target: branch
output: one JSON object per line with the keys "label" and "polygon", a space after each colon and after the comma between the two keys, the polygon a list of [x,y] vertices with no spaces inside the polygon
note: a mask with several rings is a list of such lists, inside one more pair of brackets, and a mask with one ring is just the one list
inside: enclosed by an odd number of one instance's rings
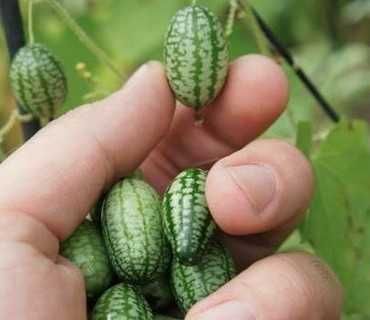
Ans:
{"label": "branch", "polygon": [[244,0],[239,0],[240,6],[247,10],[246,6],[250,8],[260,28],[273,47],[283,58],[290,66],[295,72],[298,77],[302,82],[307,89],[312,95],[318,103],[321,108],[332,121],[336,122],[340,122],[340,116],[324,97],[318,88],[314,84],[313,82],[299,65],[297,65],[292,54],[289,51],[282,43],[273,32],[255,9]]}
{"label": "branch", "polygon": [[[18,0],[0,0],[0,13],[2,22],[4,29],[9,53],[11,60],[12,60],[20,48],[25,45],[25,38],[23,28],[23,26]],[[40,125],[37,120],[33,120],[26,123],[22,123],[22,128],[25,141],[30,138],[40,129]],[[20,107],[18,106],[19,112],[22,112]]]}

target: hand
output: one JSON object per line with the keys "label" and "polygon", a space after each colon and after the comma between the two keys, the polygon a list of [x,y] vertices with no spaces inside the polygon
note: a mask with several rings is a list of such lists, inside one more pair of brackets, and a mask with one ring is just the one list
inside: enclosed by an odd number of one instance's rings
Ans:
{"label": "hand", "polygon": [[59,241],[68,237],[84,218],[100,194],[118,179],[130,173],[141,164],[147,178],[160,192],[181,169],[192,166],[211,168],[207,182],[207,197],[213,216],[224,233],[223,237],[235,255],[240,268],[249,268],[217,292],[191,310],[186,319],[193,320],[219,319],[242,320],[256,319],[283,320],[340,320],[341,289],[333,273],[317,258],[304,253],[273,254],[277,247],[293,229],[307,207],[312,194],[313,180],[310,166],[301,153],[287,143],[275,140],[253,140],[272,124],[287,104],[287,81],[279,67],[274,62],[259,56],[246,56],[233,63],[228,82],[222,94],[206,111],[206,121],[202,127],[194,126],[192,110],[180,106],[176,108],[173,96],[168,86],[162,66],[156,62],[144,65],[120,91],[103,101],[76,109],[49,125],[10,157],[0,167],[0,318],[16,320],[86,320],[86,310],[83,279],[77,269],[69,262],[58,255]]}

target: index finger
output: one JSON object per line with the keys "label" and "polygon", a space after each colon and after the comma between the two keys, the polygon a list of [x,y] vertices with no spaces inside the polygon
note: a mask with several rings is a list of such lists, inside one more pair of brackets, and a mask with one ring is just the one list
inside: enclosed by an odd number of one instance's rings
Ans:
{"label": "index finger", "polygon": [[174,113],[174,99],[166,80],[164,71],[161,65],[156,63],[150,63],[140,68],[123,89],[103,101],[77,109],[49,125],[5,161],[0,167],[0,212],[15,212],[29,215],[46,225],[53,234],[62,239],[69,235],[87,214],[93,203],[108,184],[136,169],[167,131]]}
{"label": "index finger", "polygon": [[270,59],[259,55],[248,55],[238,59],[231,64],[227,81],[223,90],[214,102],[205,109],[203,126],[194,126],[194,111],[179,105],[176,111],[170,132],[159,146],[145,162],[142,168],[148,180],[161,191],[165,189],[169,181],[181,170],[190,167],[202,167],[209,169],[212,164],[249,143],[267,129],[285,109],[288,97],[288,82],[280,66]]}

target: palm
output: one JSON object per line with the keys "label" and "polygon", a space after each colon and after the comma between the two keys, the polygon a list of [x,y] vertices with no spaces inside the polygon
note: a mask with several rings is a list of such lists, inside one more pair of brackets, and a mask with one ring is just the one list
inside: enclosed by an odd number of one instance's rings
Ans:
{"label": "palm", "polygon": [[[195,126],[193,114],[188,108],[178,107],[175,112],[174,101],[161,67],[157,64],[149,64],[136,73],[123,90],[104,101],[94,105],[80,108],[50,125],[0,166],[0,243],[2,255],[0,261],[0,318],[19,320],[82,320],[86,319],[86,301],[82,276],[69,262],[58,256],[59,242],[69,236],[85,217],[100,194],[114,182],[141,166],[147,179],[161,192],[172,178],[182,169],[197,166],[211,168],[207,182],[207,200],[213,216],[224,233],[235,237],[223,236],[235,255],[241,269],[271,252],[292,229],[307,206],[312,193],[312,174],[309,166],[300,153],[286,143],[270,140],[251,142],[269,126],[283,110],[287,99],[287,83],[279,67],[269,60],[258,56],[251,56],[237,60],[231,68],[228,83],[220,97],[206,110],[204,126]],[[264,259],[260,265],[242,274],[214,298],[213,304],[234,294],[227,291],[242,282],[270,293],[274,291],[268,286],[279,281],[276,287],[297,290],[291,283],[282,283],[286,278],[274,278],[282,267],[286,268],[279,257]],[[331,275],[330,286],[312,268],[311,258],[300,255],[285,256],[303,266],[306,273],[297,275],[296,269],[289,268],[289,274],[293,273],[300,279],[312,279],[305,274],[311,271],[314,279],[308,283],[302,280],[303,291],[308,284],[326,295],[311,308],[324,311],[324,319],[336,319],[340,298]],[[260,297],[280,319],[289,319],[286,313],[293,309],[297,319],[309,319],[309,311],[295,300],[282,301],[268,294]],[[276,319],[263,315],[257,318]]]}

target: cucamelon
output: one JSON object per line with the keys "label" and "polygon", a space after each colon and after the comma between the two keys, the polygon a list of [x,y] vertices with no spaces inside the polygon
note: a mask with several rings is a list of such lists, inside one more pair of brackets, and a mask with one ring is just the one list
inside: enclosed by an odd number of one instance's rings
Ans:
{"label": "cucamelon", "polygon": [[192,5],[178,11],[176,15],[172,18],[166,37],[164,49],[164,57],[167,75],[170,85],[178,100],[184,104],[197,110],[209,104],[218,94],[221,90],[225,82],[227,76],[229,55],[227,42],[224,33],[223,28],[217,17],[207,8],[197,5]]}
{"label": "cucamelon", "polygon": [[105,197],[102,213],[102,226],[103,234],[106,245],[113,267],[120,279],[124,280],[131,283],[140,284],[148,283],[162,275],[168,269],[170,262],[170,253],[169,246],[165,238],[162,227],[162,221],[160,203],[159,197],[155,190],[143,180],[135,178],[126,178],[116,184]]}
{"label": "cucamelon", "polygon": [[112,284],[113,276],[113,272],[106,251],[102,237],[98,229],[91,221],[85,220],[75,231],[69,238],[61,243],[61,255],[68,259],[80,269],[84,277],[87,297],[91,299],[98,296]]}
{"label": "cucamelon", "polygon": [[11,65],[10,72],[10,82],[17,100],[24,112],[29,113],[38,118],[48,121],[55,117],[56,109],[62,105],[65,100],[67,93],[67,81],[62,67],[60,63],[54,56],[48,48],[41,44],[36,43],[21,48],[16,55]]}
{"label": "cucamelon", "polygon": [[164,231],[172,247],[173,254],[181,263],[188,264],[195,264],[199,258],[213,234],[216,228],[208,208],[205,195],[205,190],[206,172],[200,169],[188,169],[179,174],[174,180],[165,193],[162,204],[162,208]]}
{"label": "cucamelon", "polygon": [[168,277],[162,276],[157,279],[145,285],[140,286],[139,288],[141,292],[154,310],[159,310],[164,308],[170,305],[174,301],[169,282]]}
{"label": "cucamelon", "polygon": [[[106,195],[102,195],[95,204],[93,208],[90,211],[90,217],[93,222],[100,226],[101,222],[101,213],[105,196]],[[134,178],[144,180],[144,176],[141,170],[140,169],[136,169],[129,177],[130,178]]]}
{"label": "cucamelon", "polygon": [[98,300],[93,310],[91,320],[153,320],[153,314],[148,303],[142,295],[132,286],[124,284],[118,284],[105,292]]}
{"label": "cucamelon", "polygon": [[186,266],[182,264],[177,260],[174,260],[171,272],[171,281],[176,301],[179,307],[183,312],[187,312],[194,304],[210,295],[230,280],[235,276],[235,269],[232,258],[226,249],[222,244],[215,241],[211,241],[207,248],[207,249],[199,264],[194,266]]}

